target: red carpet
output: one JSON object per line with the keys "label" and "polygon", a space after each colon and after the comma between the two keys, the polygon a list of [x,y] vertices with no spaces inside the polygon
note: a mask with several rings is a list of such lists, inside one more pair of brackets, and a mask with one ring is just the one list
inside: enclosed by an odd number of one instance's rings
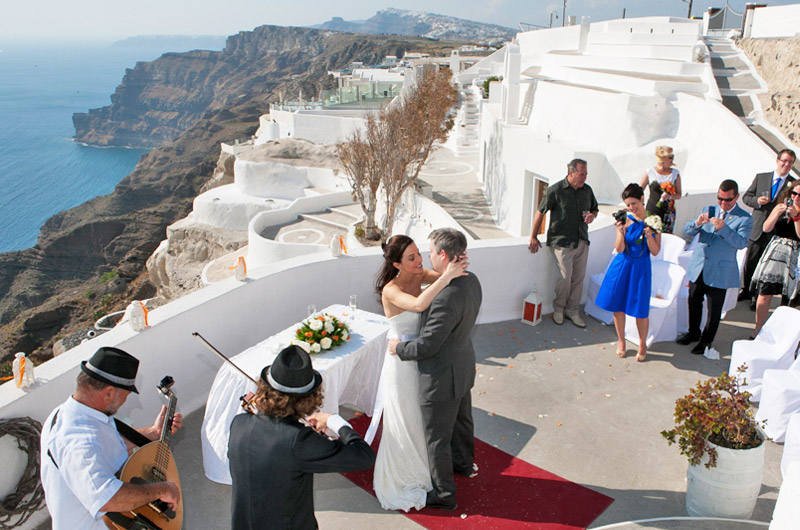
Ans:
{"label": "red carpet", "polygon": [[[479,467],[478,475],[471,479],[456,475],[458,509],[451,512],[435,509],[414,510],[404,515],[430,530],[457,528],[461,530],[493,530],[532,529],[553,530],[584,529],[593,521],[613,502],[612,498],[557,476],[510,455],[476,438],[475,443],[475,461]],[[366,471],[343,474],[351,481],[373,495],[372,482],[372,469]],[[357,431],[363,434],[369,425],[369,417],[363,416],[353,419],[351,423]],[[380,437],[380,430],[372,446],[376,450]]]}

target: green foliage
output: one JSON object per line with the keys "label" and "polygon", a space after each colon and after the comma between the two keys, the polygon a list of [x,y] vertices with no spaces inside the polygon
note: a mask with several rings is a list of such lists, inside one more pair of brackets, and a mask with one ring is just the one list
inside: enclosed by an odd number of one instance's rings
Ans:
{"label": "green foliage", "polygon": [[106,294],[100,301],[101,307],[102,305],[104,309],[105,308],[111,303],[113,299],[113,295],[109,294]]}
{"label": "green foliage", "polygon": [[94,291],[89,289],[84,292],[84,297],[88,299],[88,300],[92,300],[94,299],[96,295]]}
{"label": "green foliage", "polygon": [[92,317],[95,322],[105,315],[105,311],[102,309],[98,309],[93,312]]}
{"label": "green foliage", "polygon": [[490,76],[484,81],[483,86],[483,94],[484,98],[489,98],[490,83],[494,81],[501,81],[502,79],[501,77],[495,76]]}
{"label": "green foliage", "polygon": [[118,272],[114,270],[102,274],[99,279],[100,284],[101,283],[106,283],[117,276]]}
{"label": "green foliage", "polygon": [[12,361],[8,361],[1,364],[0,365],[0,377],[9,377],[13,376]]}
{"label": "green foliage", "polygon": [[[757,447],[764,441],[756,423],[750,400],[751,394],[741,389],[738,377],[724,373],[718,377],[699,383],[685,396],[677,400],[674,415],[676,427],[660,432],[671,444],[678,443],[682,455],[687,455],[690,465],[699,465],[704,455],[709,455],[705,467],[712,468],[716,466],[717,453],[715,448],[708,444],[709,441],[719,446],[734,449],[747,449]],[[745,364],[737,369],[740,374],[746,370]]]}

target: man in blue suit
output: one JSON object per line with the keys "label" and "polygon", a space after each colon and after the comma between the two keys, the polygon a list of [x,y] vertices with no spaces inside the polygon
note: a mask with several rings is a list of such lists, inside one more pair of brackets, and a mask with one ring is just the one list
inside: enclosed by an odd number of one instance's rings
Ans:
{"label": "man in blue suit", "polygon": [[[694,354],[703,354],[706,348],[711,346],[719,326],[724,301],[727,288],[740,287],[740,276],[736,255],[738,250],[746,247],[753,224],[752,217],[735,203],[739,196],[737,183],[732,180],[724,180],[720,185],[717,195],[718,206],[705,207],[696,220],[687,222],[683,230],[691,237],[699,232],[699,241],[687,267],[687,276],[690,280],[688,304],[689,308],[689,331],[677,339],[678,344],[686,345],[699,341],[690,352]],[[704,297],[708,297],[710,305],[706,326],[701,335],[700,328]]]}

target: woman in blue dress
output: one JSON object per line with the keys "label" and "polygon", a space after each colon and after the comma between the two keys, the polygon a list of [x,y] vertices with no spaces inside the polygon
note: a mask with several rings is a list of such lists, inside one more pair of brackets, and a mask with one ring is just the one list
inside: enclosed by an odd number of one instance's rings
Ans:
{"label": "woman in blue dress", "polygon": [[652,274],[650,256],[658,253],[660,249],[660,233],[655,232],[644,223],[647,213],[643,203],[644,191],[640,185],[631,182],[624,190],[622,194],[623,201],[630,213],[625,220],[616,222],[617,231],[615,245],[615,249],[618,253],[609,266],[595,301],[598,307],[614,313],[614,323],[618,338],[617,354],[620,358],[626,355],[625,324],[627,314],[635,318],[640,341],[636,359],[639,363],[645,360],[647,347],[646,340],[649,324],[649,312]]}

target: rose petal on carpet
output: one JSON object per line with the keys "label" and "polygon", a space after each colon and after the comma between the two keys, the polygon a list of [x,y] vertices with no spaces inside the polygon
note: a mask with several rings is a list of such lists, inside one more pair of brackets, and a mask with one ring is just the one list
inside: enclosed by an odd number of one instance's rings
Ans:
{"label": "rose petal on carpet", "polygon": [[[585,529],[613,502],[612,498],[543,470],[475,438],[475,463],[480,467],[476,476],[472,478],[455,475],[458,507],[454,512],[428,508],[403,514],[429,530],[457,528],[461,530],[499,530],[522,529],[559,530]],[[342,474],[374,497],[372,469],[364,471]],[[357,431],[363,435],[368,427],[370,418],[366,416],[359,416],[350,422]],[[381,433],[380,428],[372,446],[377,451]]]}

